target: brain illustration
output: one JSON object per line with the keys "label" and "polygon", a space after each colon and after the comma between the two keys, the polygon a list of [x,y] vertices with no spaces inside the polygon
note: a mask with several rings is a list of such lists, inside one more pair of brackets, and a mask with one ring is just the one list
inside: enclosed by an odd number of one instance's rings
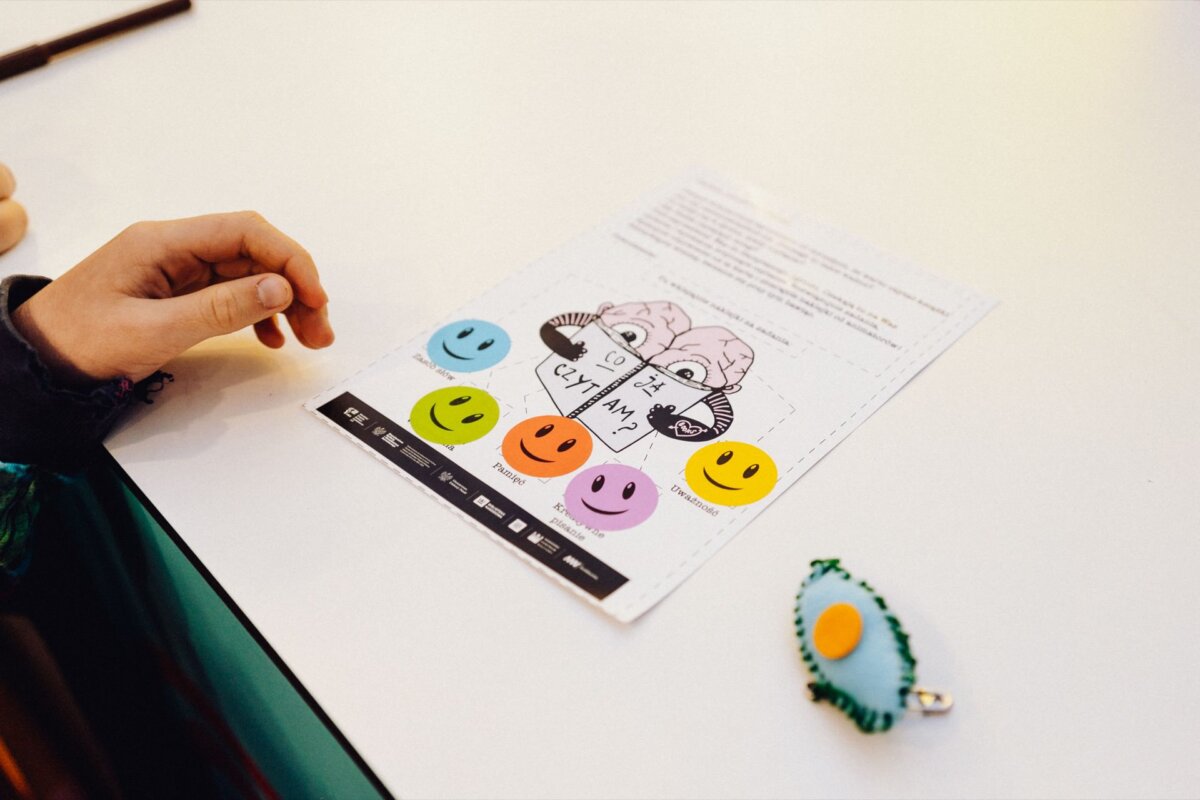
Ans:
{"label": "brain illustration", "polygon": [[647,359],[666,350],[675,338],[689,329],[691,324],[689,316],[674,303],[667,301],[651,301],[647,302],[631,302],[618,305],[604,304],[600,306],[599,317],[602,322],[620,335],[642,358]]}
{"label": "brain illustration", "polygon": [[727,392],[735,392],[754,360],[753,350],[742,340],[726,328],[715,326],[691,328],[676,336],[668,348],[650,357],[648,362],[688,380],[714,388],[723,388]]}

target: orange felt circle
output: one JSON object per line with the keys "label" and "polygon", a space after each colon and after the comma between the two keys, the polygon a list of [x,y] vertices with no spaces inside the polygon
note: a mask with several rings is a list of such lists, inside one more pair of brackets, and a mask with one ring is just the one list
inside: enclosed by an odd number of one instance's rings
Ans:
{"label": "orange felt circle", "polygon": [[836,603],[825,609],[818,618],[813,629],[813,643],[818,652],[824,657],[830,660],[838,660],[844,658],[853,652],[861,640],[863,624],[862,617],[853,605],[846,603]]}

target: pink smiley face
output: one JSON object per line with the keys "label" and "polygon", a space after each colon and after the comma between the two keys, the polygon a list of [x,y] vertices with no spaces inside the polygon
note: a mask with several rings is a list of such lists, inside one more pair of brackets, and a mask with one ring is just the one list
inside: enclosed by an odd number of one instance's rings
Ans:
{"label": "pink smiley face", "polygon": [[619,464],[604,464],[584,470],[569,483],[564,494],[567,511],[576,520],[590,527],[603,531],[625,530],[646,521],[654,512],[658,503],[658,491],[650,477],[636,468]]}

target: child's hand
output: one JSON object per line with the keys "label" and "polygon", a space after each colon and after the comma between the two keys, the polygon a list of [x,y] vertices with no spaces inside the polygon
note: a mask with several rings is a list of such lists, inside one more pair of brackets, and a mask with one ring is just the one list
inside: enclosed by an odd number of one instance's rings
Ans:
{"label": "child's hand", "polygon": [[315,349],[330,345],[334,337],[327,316],[327,297],[310,254],[255,212],[238,212],[171,221],[134,224],[16,309],[12,321],[59,379],[71,385],[126,376],[135,382],[148,376],[172,358],[205,339],[253,325],[260,340],[271,348],[281,347],[285,341],[273,315],[284,312],[299,342]]}
{"label": "child's hand", "polygon": [[24,235],[27,225],[27,218],[23,207],[10,198],[15,188],[15,179],[12,173],[4,164],[0,162],[0,253],[5,252],[19,242]]}

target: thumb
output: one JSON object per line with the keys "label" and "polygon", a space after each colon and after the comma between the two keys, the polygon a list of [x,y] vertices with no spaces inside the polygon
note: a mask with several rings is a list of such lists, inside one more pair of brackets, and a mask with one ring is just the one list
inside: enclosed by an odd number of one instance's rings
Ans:
{"label": "thumb", "polygon": [[293,301],[293,290],[286,279],[276,274],[264,274],[228,281],[179,297],[158,301],[166,313],[166,324],[181,351],[211,337],[234,332],[285,310]]}

